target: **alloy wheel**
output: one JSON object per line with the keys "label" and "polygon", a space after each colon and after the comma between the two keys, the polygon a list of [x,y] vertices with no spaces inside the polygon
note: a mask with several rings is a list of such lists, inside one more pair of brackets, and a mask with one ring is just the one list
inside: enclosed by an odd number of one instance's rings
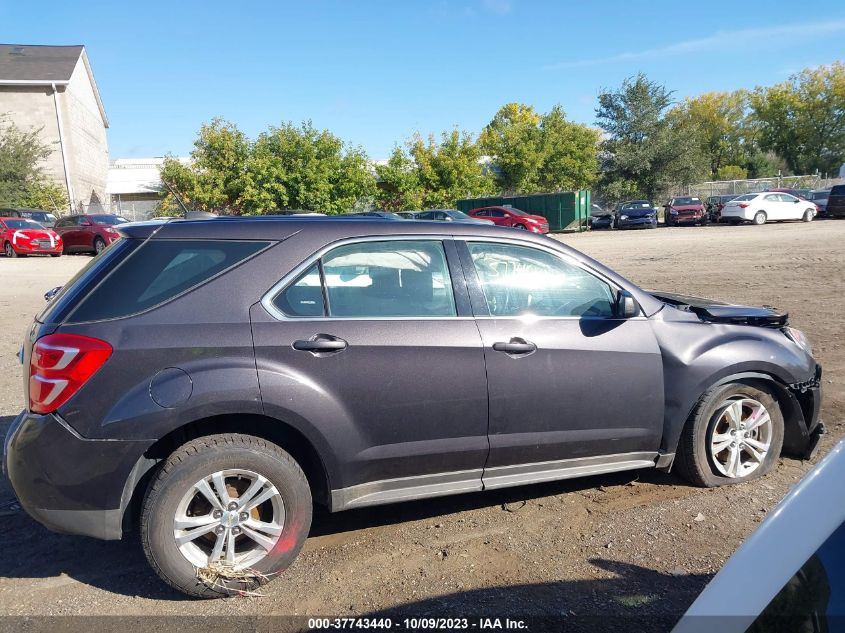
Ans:
{"label": "alloy wheel", "polygon": [[201,568],[217,563],[235,569],[244,569],[252,567],[266,557],[274,548],[284,528],[285,522],[285,509],[281,494],[274,485],[263,476],[252,471],[240,469],[217,471],[192,485],[185,494],[176,509],[173,532],[176,543],[183,556],[194,565]]}
{"label": "alloy wheel", "polygon": [[773,425],[771,417],[765,406],[755,399],[740,396],[734,396],[719,405],[711,420],[711,436],[708,444],[710,456],[713,464],[720,474],[729,478],[741,478],[750,474],[760,467],[770,450],[773,436]]}

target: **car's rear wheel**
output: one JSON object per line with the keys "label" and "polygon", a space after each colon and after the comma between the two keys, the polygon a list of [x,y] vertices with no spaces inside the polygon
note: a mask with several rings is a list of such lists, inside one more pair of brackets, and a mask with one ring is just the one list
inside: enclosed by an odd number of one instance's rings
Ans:
{"label": "car's rear wheel", "polygon": [[807,209],[804,213],[802,220],[805,222],[811,222],[814,218],[815,214],[813,210],[811,209]]}
{"label": "car's rear wheel", "polygon": [[14,258],[18,256],[18,253],[14,249],[11,243],[7,241],[4,245],[4,253],[7,258]]}
{"label": "car's rear wheel", "polygon": [[96,237],[93,244],[94,250],[97,255],[106,247],[105,241],[100,237]]}
{"label": "car's rear wheel", "polygon": [[739,483],[760,477],[772,470],[778,458],[783,443],[784,427],[783,417],[777,400],[768,392],[744,383],[737,382],[721,386],[705,394],[693,412],[684,429],[679,444],[675,464],[682,475],[692,483],[706,488],[732,483]]}
{"label": "car's rear wheel", "polygon": [[756,225],[763,225],[766,223],[767,217],[766,213],[763,211],[759,211],[754,215],[753,222]]}
{"label": "car's rear wheel", "polygon": [[308,481],[296,461],[279,447],[260,438],[237,434],[222,434],[195,439],[179,448],[168,458],[151,483],[144,501],[141,522],[141,540],[149,563],[165,582],[190,596],[207,598],[241,594],[255,590],[292,564],[305,541],[311,524],[312,502]]}

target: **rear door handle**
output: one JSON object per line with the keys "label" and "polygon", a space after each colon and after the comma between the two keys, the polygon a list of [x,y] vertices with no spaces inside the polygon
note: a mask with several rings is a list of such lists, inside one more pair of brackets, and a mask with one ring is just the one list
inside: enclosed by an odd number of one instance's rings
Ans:
{"label": "rear door handle", "polygon": [[522,355],[529,354],[537,350],[537,346],[533,343],[520,338],[515,337],[508,342],[499,342],[493,343],[492,347],[494,351],[517,355]]}
{"label": "rear door handle", "polygon": [[327,335],[320,334],[307,340],[296,340],[293,344],[293,348],[300,351],[319,352],[336,352],[346,349],[348,345],[345,340]]}

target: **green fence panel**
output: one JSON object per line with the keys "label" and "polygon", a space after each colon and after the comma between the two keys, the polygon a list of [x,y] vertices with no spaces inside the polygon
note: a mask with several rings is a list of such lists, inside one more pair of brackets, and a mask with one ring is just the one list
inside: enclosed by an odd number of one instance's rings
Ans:
{"label": "green fence panel", "polygon": [[518,196],[508,196],[476,198],[458,200],[456,204],[457,209],[465,212],[479,207],[508,205],[532,214],[543,216],[548,220],[551,231],[578,231],[586,229],[590,206],[590,190],[585,190],[571,192],[564,192]]}

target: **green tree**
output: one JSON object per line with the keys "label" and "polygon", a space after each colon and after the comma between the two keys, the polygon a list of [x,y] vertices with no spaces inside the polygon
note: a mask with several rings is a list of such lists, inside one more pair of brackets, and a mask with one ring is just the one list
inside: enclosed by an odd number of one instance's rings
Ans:
{"label": "green tree", "polygon": [[635,191],[651,200],[668,193],[672,188],[695,181],[706,174],[706,162],[696,143],[689,126],[682,122],[673,121],[665,115],[672,103],[672,93],[663,86],[647,79],[644,74],[624,80],[621,88],[600,94],[596,117],[606,136],[602,144],[601,173],[604,192]]}
{"label": "green tree", "polygon": [[456,129],[449,132],[442,132],[439,143],[432,134],[425,141],[420,135],[416,135],[409,144],[409,152],[415,164],[418,178],[423,192],[422,207],[427,208],[452,207],[458,199],[492,194],[496,189],[493,177],[481,162],[481,150],[468,133],[461,133]]}
{"label": "green tree", "polygon": [[498,184],[505,193],[527,193],[539,191],[569,190],[587,187],[595,180],[597,165],[598,132],[593,129],[568,121],[562,108],[556,104],[549,113],[539,115],[532,106],[516,103],[509,103],[502,107],[481,133],[479,143],[483,151],[489,154],[495,162]]}
{"label": "green tree", "polygon": [[244,133],[234,124],[216,117],[210,123],[202,125],[192,151],[190,164],[185,164],[172,157],[166,158],[160,170],[162,180],[177,193],[184,203],[197,210],[238,214],[241,210],[246,165],[251,149],[250,142]]}
{"label": "green tree", "polygon": [[673,108],[669,114],[670,119],[675,125],[682,126],[693,134],[701,152],[708,159],[711,178],[716,178],[719,171],[727,165],[741,166],[746,163],[751,147],[749,136],[748,114],[749,96],[746,91],[740,90],[732,92],[714,92],[706,93],[694,98],[688,98]]}
{"label": "green tree", "polygon": [[539,172],[537,184],[540,191],[568,191],[589,188],[596,181],[598,165],[599,131],[593,128],[568,121],[560,105],[556,105],[541,119],[541,151],[543,160]]}
{"label": "green tree", "polygon": [[742,180],[748,178],[748,170],[742,166],[734,165],[723,165],[718,169],[714,175],[715,180]]}
{"label": "green tree", "polygon": [[[42,167],[43,163],[53,152],[53,148],[40,140],[40,129],[26,131],[22,130],[12,123],[0,121],[0,205],[12,207],[26,207],[50,209],[66,209],[68,205],[66,192],[63,187],[53,184],[45,178]],[[56,200],[54,205],[49,198]]]}
{"label": "green tree", "polygon": [[481,133],[479,140],[480,148],[494,159],[498,176],[498,183],[505,193],[531,192],[537,189],[540,171],[543,165],[543,143],[541,125],[542,118],[532,106],[516,103],[509,103],[501,107]]}
{"label": "green tree", "polygon": [[[375,179],[365,154],[358,148],[346,147],[341,140],[326,130],[316,130],[309,121],[297,126],[291,123],[269,128],[253,142],[233,124],[221,119],[215,119],[209,124],[203,125],[194,146],[189,165],[170,157],[166,159],[161,170],[162,179],[189,206],[198,210],[237,214],[258,214],[287,209],[297,209],[335,213],[351,210],[369,201],[375,193]],[[171,195],[166,195],[159,207],[159,212],[166,215],[177,208]]]}
{"label": "green tree", "polygon": [[375,195],[375,179],[364,152],[358,148],[346,147],[342,140],[326,130],[317,130],[309,121],[297,126],[291,123],[272,128],[258,136],[247,167],[245,179],[244,210],[250,213],[260,213],[275,209],[296,209],[337,213],[351,210]]}
{"label": "green tree", "polygon": [[396,146],[386,163],[375,167],[379,182],[376,198],[378,204],[382,209],[395,211],[423,209],[424,194],[415,162],[401,148]]}
{"label": "green tree", "polygon": [[836,62],[830,65],[805,70],[790,77],[788,81],[768,88],[757,88],[751,96],[751,104],[754,119],[759,128],[759,144],[761,149],[773,151],[784,159],[789,169],[795,173],[834,172],[845,159],[845,63]]}

